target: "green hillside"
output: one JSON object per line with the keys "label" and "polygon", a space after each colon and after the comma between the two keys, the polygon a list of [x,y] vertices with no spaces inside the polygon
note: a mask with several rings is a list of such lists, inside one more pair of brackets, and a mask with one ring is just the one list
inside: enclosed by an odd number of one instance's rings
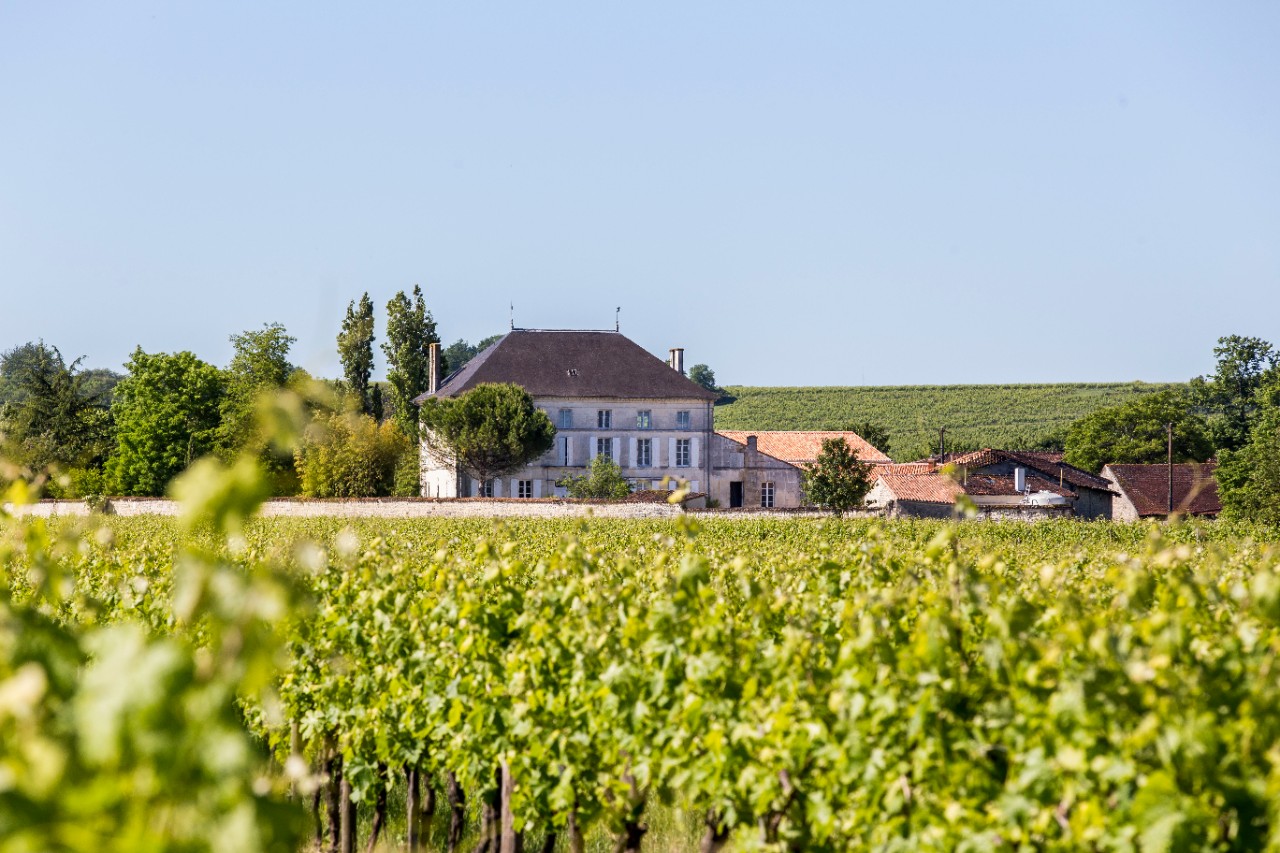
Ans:
{"label": "green hillside", "polygon": [[890,454],[896,461],[918,458],[937,448],[939,427],[947,428],[948,449],[972,449],[980,447],[1032,448],[1061,433],[1075,420],[1099,408],[1119,404],[1138,396],[1178,386],[1172,383],[1119,383],[850,387],[725,387],[732,400],[715,407],[715,426],[720,429],[838,429],[869,420],[890,432]]}

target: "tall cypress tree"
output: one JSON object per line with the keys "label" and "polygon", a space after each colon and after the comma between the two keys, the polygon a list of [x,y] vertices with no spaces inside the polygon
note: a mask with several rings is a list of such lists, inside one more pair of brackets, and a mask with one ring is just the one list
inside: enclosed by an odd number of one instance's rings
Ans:
{"label": "tall cypress tree", "polygon": [[374,320],[372,303],[367,292],[362,295],[358,307],[354,301],[350,302],[337,339],[339,355],[343,366],[344,378],[353,395],[357,398],[362,412],[368,414],[372,407],[369,392],[369,381],[373,366]]}
{"label": "tall cypress tree", "polygon": [[[386,342],[381,345],[388,361],[387,383],[389,387],[394,416],[404,432],[416,442],[418,435],[418,411],[412,400],[427,390],[428,376],[428,345],[440,341],[436,324],[431,314],[426,308],[421,288],[415,284],[412,300],[401,290],[387,304]],[[442,355],[439,367],[440,375],[444,375],[446,367]]]}

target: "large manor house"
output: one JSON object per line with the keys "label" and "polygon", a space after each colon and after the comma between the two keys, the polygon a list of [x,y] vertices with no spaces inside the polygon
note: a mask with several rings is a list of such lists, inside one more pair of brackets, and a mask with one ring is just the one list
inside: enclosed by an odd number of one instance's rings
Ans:
{"label": "large manor house", "polygon": [[852,432],[731,432],[714,430],[714,404],[718,396],[685,377],[682,349],[671,349],[669,362],[657,358],[617,331],[513,330],[429,391],[425,396],[455,397],[483,383],[514,383],[526,389],[558,430],[552,450],[525,468],[499,480],[476,483],[449,460],[432,453],[424,443],[422,455],[422,494],[427,497],[493,497],[530,498],[565,496],[557,483],[569,475],[582,475],[598,455],[611,459],[637,488],[661,488],[681,480],[724,507],[796,507],[802,503],[800,465],[814,461],[825,438],[843,437],[863,460],[887,463],[890,459]]}
{"label": "large manor house", "polygon": [[598,455],[611,459],[636,489],[674,488],[679,480],[720,507],[793,508],[803,506],[802,467],[816,460],[825,439],[842,438],[860,459],[872,464],[872,487],[866,505],[887,515],[948,517],[963,500],[992,511],[1029,506],[1087,518],[1134,517],[1164,514],[1167,499],[1196,514],[1216,514],[1217,498],[1211,470],[1186,465],[1164,474],[1165,466],[1111,466],[1100,476],[1064,463],[1061,454],[989,449],[918,462],[897,463],[852,431],[716,431],[713,408],[718,397],[685,376],[683,350],[675,347],[664,362],[618,332],[513,329],[457,371],[437,382],[439,345],[432,345],[429,389],[416,403],[432,396],[453,398],[483,383],[512,383],[523,387],[557,427],[551,451],[520,470],[496,480],[479,482],[422,443],[421,492],[425,498],[564,498],[561,480],[584,474]]}

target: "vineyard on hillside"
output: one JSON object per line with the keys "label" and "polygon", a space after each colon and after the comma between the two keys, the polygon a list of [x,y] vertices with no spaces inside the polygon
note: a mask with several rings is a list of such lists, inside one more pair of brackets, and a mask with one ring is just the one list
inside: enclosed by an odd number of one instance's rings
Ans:
{"label": "vineyard on hillside", "polygon": [[1073,421],[1100,408],[1121,404],[1140,396],[1173,387],[1177,384],[1136,383],[1101,383],[863,387],[757,387],[731,386],[724,389],[733,401],[716,405],[715,422],[717,429],[802,430],[841,429],[867,420],[885,428],[891,436],[890,455],[899,462],[919,458],[937,449],[939,428],[947,428],[949,445],[963,450],[984,447],[1027,449],[1056,434],[1062,434]]}
{"label": "vineyard on hillside", "polygon": [[1280,558],[1275,531],[1223,525],[1156,527],[1066,522],[1035,525],[789,521],[375,521],[246,519],[257,498],[252,481],[232,473],[190,491],[213,526],[146,518],[51,523],[8,519],[0,530],[0,850],[119,849],[357,850],[379,835],[383,849],[566,850],[1266,850],[1280,845]]}

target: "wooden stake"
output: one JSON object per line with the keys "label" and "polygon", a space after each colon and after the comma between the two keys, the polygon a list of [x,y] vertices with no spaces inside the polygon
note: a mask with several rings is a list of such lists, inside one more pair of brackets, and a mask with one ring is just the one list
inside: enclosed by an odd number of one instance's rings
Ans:
{"label": "wooden stake", "polygon": [[523,834],[515,831],[514,826],[514,813],[512,807],[512,798],[514,790],[514,782],[508,762],[502,762],[500,769],[500,798],[501,832],[499,842],[499,853],[523,853]]}

